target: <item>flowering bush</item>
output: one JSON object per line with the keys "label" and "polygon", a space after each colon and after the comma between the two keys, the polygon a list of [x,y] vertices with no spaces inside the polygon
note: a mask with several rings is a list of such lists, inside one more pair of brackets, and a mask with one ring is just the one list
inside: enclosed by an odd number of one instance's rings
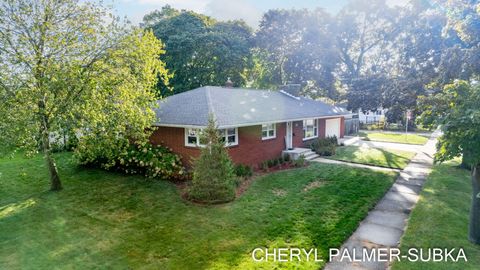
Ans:
{"label": "flowering bush", "polygon": [[[119,143],[114,151],[108,151],[104,148],[92,147],[91,143],[87,143],[81,144],[77,147],[75,155],[80,164],[100,167],[104,169],[120,171],[129,174],[140,174],[150,178],[157,178],[169,180],[185,180],[188,176],[186,171],[181,162],[180,158],[169,149],[163,146],[156,146],[149,143],[123,145]],[[93,151],[82,151],[83,148],[87,149],[100,149]]]}
{"label": "flowering bush", "polygon": [[149,144],[143,145],[130,145],[126,151],[120,154],[115,163],[114,168],[115,168],[128,174],[141,174],[146,177],[153,178],[184,180],[187,176],[185,169],[182,164],[180,158],[169,149],[162,146],[156,146]]}

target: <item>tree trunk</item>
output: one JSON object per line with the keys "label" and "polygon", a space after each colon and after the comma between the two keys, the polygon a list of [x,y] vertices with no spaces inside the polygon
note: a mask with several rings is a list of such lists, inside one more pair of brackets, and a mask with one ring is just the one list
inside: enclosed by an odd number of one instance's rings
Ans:
{"label": "tree trunk", "polygon": [[42,139],[42,147],[46,163],[49,170],[50,175],[51,185],[50,190],[53,191],[59,191],[62,189],[62,185],[59,177],[57,168],[55,162],[55,161],[51,153],[49,135],[48,122],[46,118],[46,116],[44,116],[43,122],[41,127],[42,131],[41,133]]}
{"label": "tree trunk", "polygon": [[470,215],[469,234],[469,240],[474,243],[480,245],[480,164],[475,165],[477,166],[472,166],[472,174],[471,178],[472,182],[472,202]]}
{"label": "tree trunk", "polygon": [[472,166],[467,162],[468,158],[468,153],[467,151],[463,151],[461,164],[460,165],[461,168],[471,170],[472,168]]}

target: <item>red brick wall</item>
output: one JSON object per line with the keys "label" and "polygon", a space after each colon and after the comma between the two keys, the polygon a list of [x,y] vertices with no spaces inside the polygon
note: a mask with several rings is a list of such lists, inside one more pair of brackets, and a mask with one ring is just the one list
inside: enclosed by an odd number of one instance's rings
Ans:
{"label": "red brick wall", "polygon": [[[241,163],[256,167],[263,161],[279,157],[281,156],[281,152],[285,149],[285,143],[286,127],[285,123],[276,123],[276,138],[272,139],[262,140],[261,135],[261,125],[238,128],[238,145],[229,147],[228,151],[234,163]],[[154,144],[160,144],[168,147],[181,156],[183,163],[187,166],[191,165],[191,161],[192,157],[198,157],[200,150],[199,148],[185,146],[184,128],[160,127],[151,136],[150,141]],[[299,134],[301,140],[302,133]],[[300,131],[302,130],[300,122]]]}
{"label": "red brick wall", "polygon": [[159,127],[154,132],[150,138],[150,142],[153,144],[160,144],[164,146],[171,148],[173,152],[177,153],[182,158],[182,162],[186,165],[189,165],[192,157],[197,157],[200,153],[199,148],[185,146],[185,133],[184,128],[166,127]]}
{"label": "red brick wall", "polygon": [[266,140],[262,140],[261,135],[261,125],[256,126],[242,127],[238,129],[239,135],[239,145],[230,147],[228,148],[230,156],[235,163],[247,164],[251,166],[258,166],[262,161],[280,157],[282,152],[286,147],[285,143],[286,127],[286,123],[276,123],[276,138]]}
{"label": "red brick wall", "polygon": [[319,128],[319,137],[321,138],[325,138],[326,126],[326,119],[320,119],[318,120]]}
{"label": "red brick wall", "polygon": [[[241,163],[256,167],[263,161],[279,157],[285,148],[286,123],[276,123],[276,138],[267,140],[262,140],[261,135],[261,125],[238,128],[238,140],[239,144],[228,148],[229,153],[234,163]],[[183,164],[190,167],[192,158],[197,157],[200,153],[200,148],[185,146],[185,133],[184,128],[164,127],[159,127],[151,136],[150,141],[154,144],[160,144],[168,147],[181,156]],[[312,140],[307,141],[303,141],[303,121],[295,121],[293,124],[293,147],[307,147]],[[318,119],[318,133],[321,138],[325,137],[325,119]],[[341,138],[344,134],[344,119],[342,116],[341,123]]]}
{"label": "red brick wall", "polygon": [[[294,133],[293,146],[296,147],[304,147],[308,148],[310,143],[314,141],[315,139],[316,138],[304,141],[303,138],[303,121],[296,121],[298,122],[294,122]],[[329,117],[331,118],[326,118],[318,119],[318,134],[319,138],[325,138],[326,120],[328,119],[332,119],[337,118],[339,117]],[[344,136],[344,118],[342,115],[340,122],[341,123],[340,130],[340,137],[343,138]]]}

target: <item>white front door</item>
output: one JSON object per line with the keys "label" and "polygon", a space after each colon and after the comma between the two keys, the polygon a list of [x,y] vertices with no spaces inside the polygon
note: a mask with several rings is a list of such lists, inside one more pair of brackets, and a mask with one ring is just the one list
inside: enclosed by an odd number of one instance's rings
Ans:
{"label": "white front door", "polygon": [[328,137],[336,136],[338,140],[339,137],[340,139],[340,128],[341,124],[340,118],[335,118],[333,119],[328,119],[326,120],[325,129],[325,136]]}
{"label": "white front door", "polygon": [[293,126],[292,122],[286,122],[286,139],[285,137],[286,143],[286,150],[293,149]]}

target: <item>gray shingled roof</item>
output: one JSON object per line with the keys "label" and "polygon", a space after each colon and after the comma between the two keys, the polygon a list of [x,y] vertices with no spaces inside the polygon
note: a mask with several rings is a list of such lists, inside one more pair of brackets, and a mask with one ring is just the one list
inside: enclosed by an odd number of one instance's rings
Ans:
{"label": "gray shingled roof", "polygon": [[327,104],[323,102],[301,97],[293,97],[279,91],[260,90],[236,88],[229,88],[210,86],[206,86],[200,88],[174,95],[158,102],[160,107],[156,111],[157,121],[156,125],[175,126],[198,126],[202,127],[207,125],[209,113],[213,113],[219,128],[223,128],[237,126],[245,126],[263,123],[305,119],[350,114],[345,109]]}

